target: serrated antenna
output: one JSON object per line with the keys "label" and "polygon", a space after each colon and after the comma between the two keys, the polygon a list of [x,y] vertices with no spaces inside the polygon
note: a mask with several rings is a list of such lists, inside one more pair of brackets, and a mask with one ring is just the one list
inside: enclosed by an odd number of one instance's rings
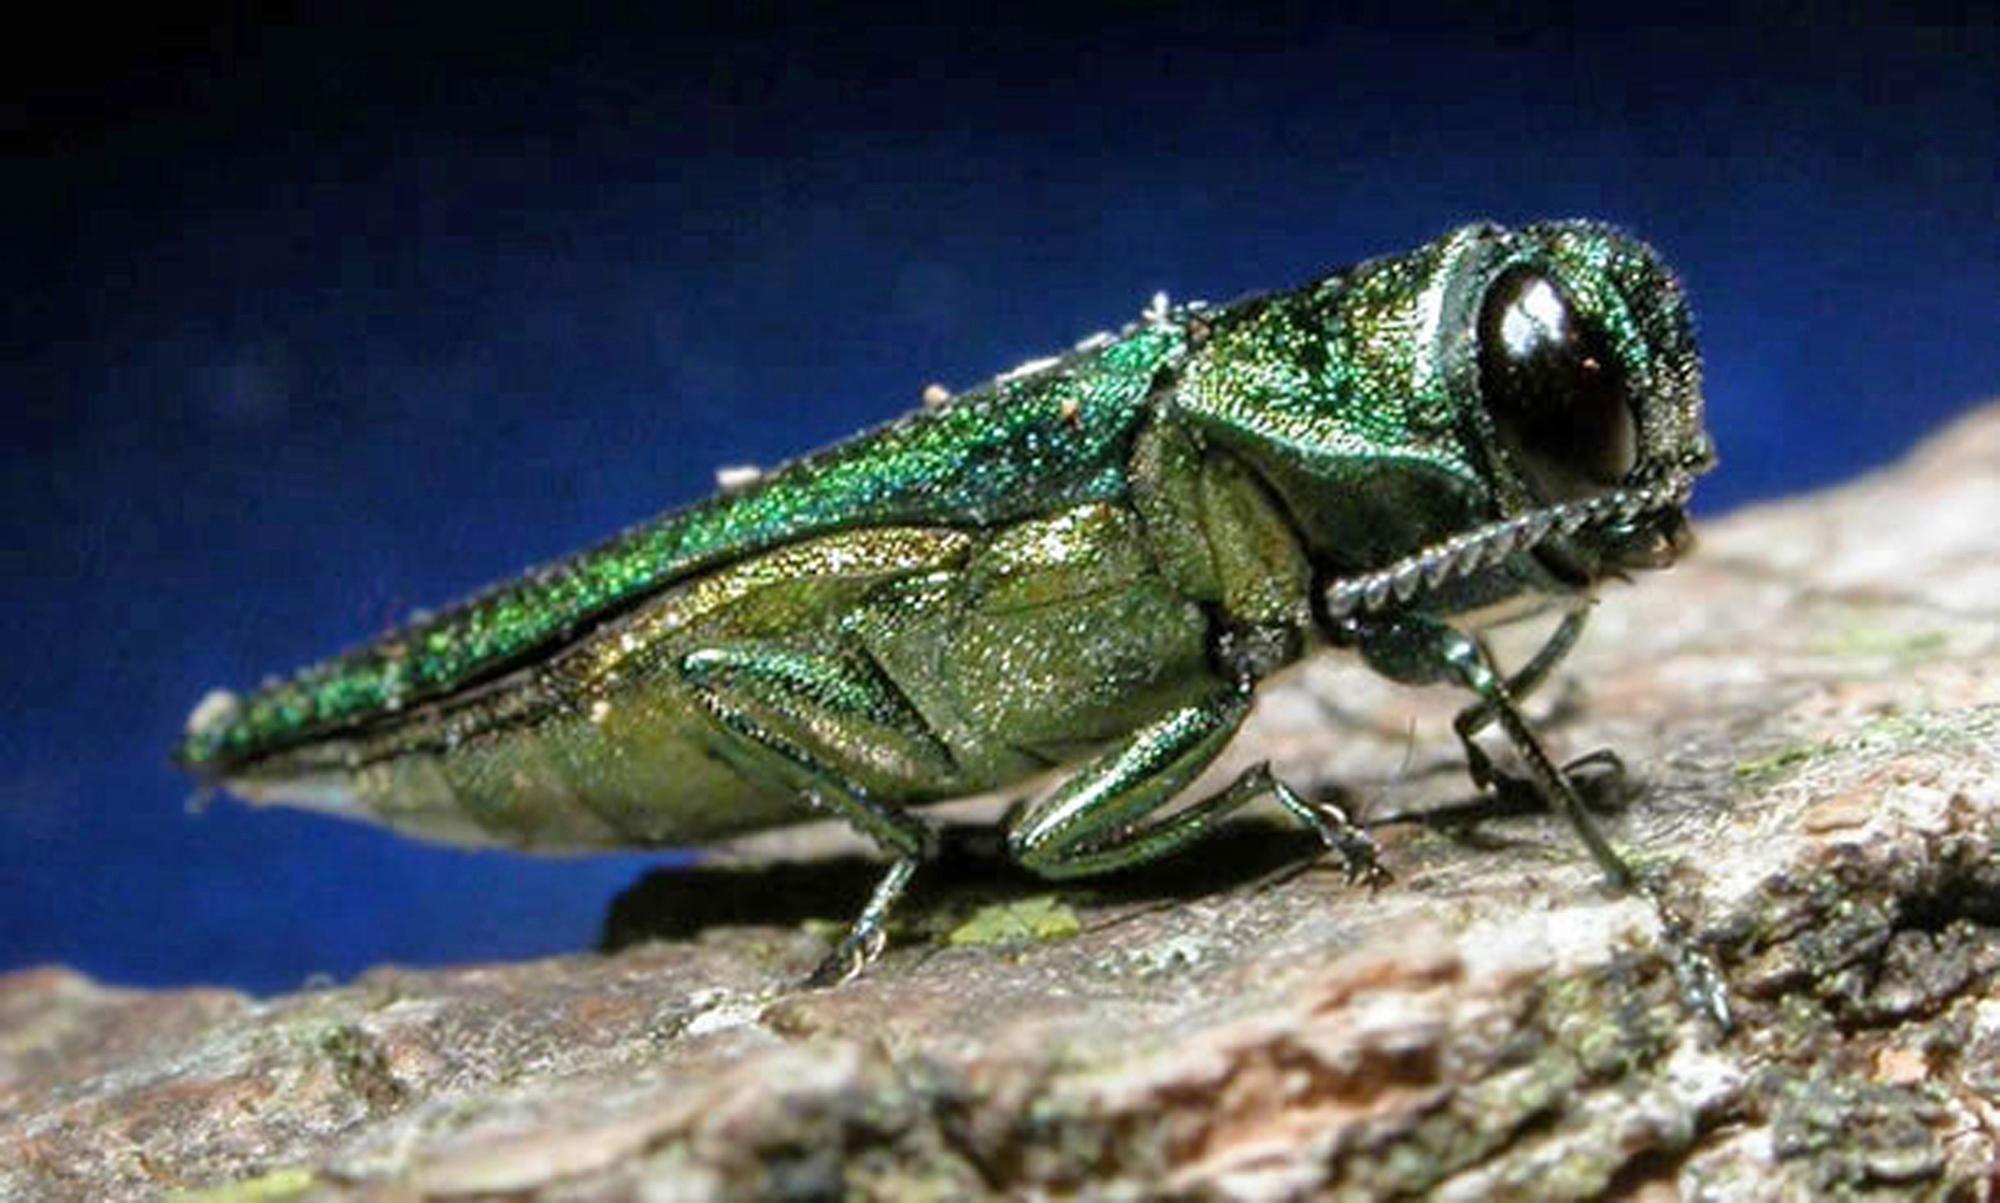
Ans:
{"label": "serrated antenna", "polygon": [[1684,504],[1691,493],[1691,477],[1678,475],[1663,483],[1640,488],[1621,490],[1593,499],[1563,503],[1484,525],[1436,544],[1374,572],[1334,581],[1323,595],[1328,617],[1338,620],[1408,602],[1421,593],[1502,562],[1507,556],[1532,549],[1552,538],[1573,535],[1582,530],[1631,520],[1647,513]]}

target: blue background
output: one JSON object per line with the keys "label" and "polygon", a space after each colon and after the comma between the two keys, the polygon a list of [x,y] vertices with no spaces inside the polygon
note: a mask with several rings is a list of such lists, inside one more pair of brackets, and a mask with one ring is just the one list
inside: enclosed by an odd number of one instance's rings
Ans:
{"label": "blue background", "polygon": [[0,968],[60,960],[123,983],[221,982],[271,990],[380,963],[513,958],[590,946],[608,900],[658,858],[551,861],[430,849],[364,827],[222,802],[198,818],[164,756],[191,704],[211,685],[244,685],[380,631],[414,606],[438,603],[705,492],[717,464],[773,462],[911,406],[928,381],[961,386],[1134,316],[1153,290],[1224,300],[1421,242],[1466,219],[1601,215],[1643,234],[1683,270],[1699,308],[1723,470],[1703,484],[1702,511],[1827,483],[1888,460],[1950,415],[2000,391],[1999,56],[1992,9],[1939,10],[1936,29],[1894,27],[1844,9],[1793,8],[1790,27],[1591,29],[1461,23],[1435,9],[1364,27],[1306,13],[1224,19],[1159,7],[1106,14],[1078,8],[1069,24],[992,27],[761,15],[515,26],[489,11],[412,26],[395,11],[92,28],[12,50],[7,224],[4,682],[0,756]]}

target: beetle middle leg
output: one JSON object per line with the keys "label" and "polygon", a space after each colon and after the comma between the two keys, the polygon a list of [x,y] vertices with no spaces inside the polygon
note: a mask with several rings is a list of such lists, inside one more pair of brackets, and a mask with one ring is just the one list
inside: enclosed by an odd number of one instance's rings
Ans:
{"label": "beetle middle leg", "polygon": [[1376,860],[1376,844],[1335,805],[1308,801],[1275,777],[1266,763],[1255,764],[1222,789],[1162,818],[1150,817],[1192,783],[1230,741],[1250,710],[1250,692],[1243,686],[1227,686],[1203,700],[1171,710],[1110,751],[1087,763],[1052,793],[1028,805],[1010,824],[1008,840],[1011,857],[1040,876],[1058,880],[1107,872],[1158,859],[1196,840],[1238,807],[1268,793],[1324,841],[1344,861],[1350,878],[1378,883],[1387,876]]}
{"label": "beetle middle leg", "polygon": [[715,727],[717,752],[747,776],[795,791],[809,804],[832,811],[875,841],[892,861],[846,935],[808,979],[807,985],[822,986],[845,980],[879,954],[885,938],[884,922],[919,866],[935,853],[937,840],[932,827],[870,788],[912,778],[948,782],[954,770],[949,753],[929,734],[920,718],[862,653],[804,652],[782,645],[746,642],[701,648],[682,657],[681,673]]}

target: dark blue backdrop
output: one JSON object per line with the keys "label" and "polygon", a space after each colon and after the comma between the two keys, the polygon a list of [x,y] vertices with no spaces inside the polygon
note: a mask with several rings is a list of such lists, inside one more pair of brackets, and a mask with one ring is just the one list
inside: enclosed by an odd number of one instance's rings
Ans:
{"label": "dark blue backdrop", "polygon": [[9,109],[26,153],[10,156],[5,459],[7,709],[0,752],[0,968],[55,960],[127,983],[218,981],[269,990],[379,962],[518,957],[590,945],[606,901],[652,860],[553,862],[429,849],[354,825],[224,803],[197,819],[164,755],[190,705],[210,685],[243,685],[378,631],[412,606],[439,602],[706,491],[716,464],[774,461],[912,405],[925,382],[967,383],[1132,316],[1155,289],[1222,300],[1422,241],[1469,217],[1606,216],[1644,234],[1684,270],[1699,308],[1723,470],[1703,485],[1702,510],[1833,481],[1888,459],[1953,412],[2000,391],[1996,34],[1983,7],[1925,29],[1858,24],[1845,12],[1800,10],[1791,29],[1573,30],[1429,23],[1361,28],[1303,14],[1257,20],[1137,12],[1023,29],[756,18],[744,24],[496,26],[491,12],[414,28],[392,10],[289,22],[77,29],[65,43],[19,46]]}

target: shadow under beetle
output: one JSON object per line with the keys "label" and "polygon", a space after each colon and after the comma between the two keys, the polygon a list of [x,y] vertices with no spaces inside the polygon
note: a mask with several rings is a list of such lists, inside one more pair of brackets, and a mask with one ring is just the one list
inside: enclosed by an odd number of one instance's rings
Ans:
{"label": "shadow under beetle", "polygon": [[[1650,249],[1600,224],[1561,221],[1516,230],[1472,225],[1406,254],[1372,260],[1299,287],[1218,307],[1153,305],[1141,322],[1010,374],[747,481],[242,698],[218,691],[197,707],[176,759],[202,779],[243,797],[371,818],[418,837],[546,850],[689,846],[833,812],[873,838],[891,862],[858,918],[813,978],[824,984],[852,974],[880,950],[885,917],[936,840],[912,806],[1006,786],[1055,766],[1073,766],[1059,787],[1017,810],[1006,835],[1012,857],[1050,879],[1102,873],[1174,852],[1252,798],[1270,794],[1363,878],[1379,874],[1372,842],[1335,807],[1303,798],[1259,764],[1206,798],[1170,806],[1238,731],[1260,680],[1322,647],[1351,649],[1398,683],[1458,683],[1476,698],[1455,724],[1478,786],[1527,792],[1567,816],[1612,881],[1631,877],[1517,707],[1575,643],[1598,581],[1673,560],[1689,543],[1684,508],[1694,477],[1712,465],[1690,318],[1677,279]],[[1566,612],[1544,647],[1509,677],[1477,637],[1485,625],[1554,605]],[[1473,738],[1497,721],[1524,767],[1503,775]]]}

